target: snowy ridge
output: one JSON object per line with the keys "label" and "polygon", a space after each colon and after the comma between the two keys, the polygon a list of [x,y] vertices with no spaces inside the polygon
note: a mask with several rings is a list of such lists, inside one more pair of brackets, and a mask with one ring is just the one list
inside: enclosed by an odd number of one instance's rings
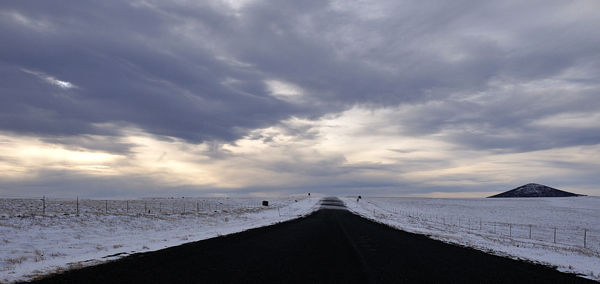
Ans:
{"label": "snowy ridge", "polygon": [[560,271],[579,274],[586,278],[600,282],[600,223],[596,220],[600,213],[600,197],[562,198],[491,199],[485,198],[461,199],[425,198],[371,198],[365,197],[357,203],[355,197],[348,197],[343,199],[351,211],[366,218],[409,232],[427,235],[431,238],[454,244],[473,248],[497,255],[539,263],[553,267]]}
{"label": "snowy ridge", "polygon": [[584,196],[581,195],[564,191],[554,188],[539,184],[534,183],[530,183],[496,195],[490,196],[490,198],[511,197],[567,197]]}

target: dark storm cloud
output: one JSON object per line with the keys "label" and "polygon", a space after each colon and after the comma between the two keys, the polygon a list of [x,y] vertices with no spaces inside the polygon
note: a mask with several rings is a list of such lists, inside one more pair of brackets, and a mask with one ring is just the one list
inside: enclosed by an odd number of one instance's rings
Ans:
{"label": "dark storm cloud", "polygon": [[[599,137],[588,129],[563,130],[531,124],[537,119],[574,110],[599,111],[600,105],[587,103],[597,95],[600,70],[598,19],[583,13],[586,7],[572,7],[581,3],[597,7],[593,2],[546,2],[464,1],[426,4],[421,1],[403,1],[395,3],[373,3],[364,7],[352,2],[337,4],[333,1],[255,1],[234,10],[223,4],[204,2],[176,3],[133,1],[72,2],[6,1],[1,4],[0,47],[0,131],[47,136],[49,141],[94,148],[91,144],[64,136],[99,135],[117,143],[124,127],[135,127],[154,135],[180,138],[193,143],[209,141],[234,142],[254,129],[277,125],[291,116],[314,119],[358,105],[375,108],[393,106],[426,105],[396,119],[404,134],[420,136],[451,130],[450,140],[458,144],[479,149],[514,149],[521,151],[594,143]],[[562,93],[575,99],[566,104],[551,96],[519,89],[506,91],[500,86],[524,84],[560,77],[562,84],[577,84],[582,87]],[[304,92],[298,101],[287,101],[274,96],[265,80],[279,80],[299,86]],[[485,100],[476,102],[453,100],[456,94],[470,95],[482,93]],[[309,127],[295,129],[306,133],[297,135],[309,140],[318,137]],[[96,148],[126,153],[127,143],[111,150],[100,141]],[[68,89],[56,82],[71,83]]]}
{"label": "dark storm cloud", "polygon": [[[534,36],[531,40],[536,50],[528,49],[520,50],[504,46],[493,37],[494,30],[490,30],[491,36],[473,36],[461,34],[460,29],[477,23],[465,16],[482,9],[480,4],[447,6],[440,4],[425,10],[418,16],[395,17],[393,12],[380,19],[361,19],[356,15],[328,9],[326,2],[321,2],[321,7],[305,12],[283,0],[276,3],[262,2],[245,10],[240,18],[236,36],[231,38],[230,51],[237,57],[275,76],[305,87],[321,100],[338,101],[346,104],[363,103],[379,105],[397,104],[446,95],[454,91],[469,92],[484,89],[490,79],[497,77],[508,77],[503,80],[521,80],[542,77],[557,73],[570,65],[577,53],[557,49],[555,44],[546,45],[546,34],[539,43]],[[448,58],[444,53],[455,53],[460,55],[460,59]],[[394,8],[410,10],[416,2]],[[523,31],[515,36],[530,36]],[[503,22],[498,22],[495,27],[500,29]]]}
{"label": "dark storm cloud", "polygon": [[[11,40],[0,48],[2,80],[1,129],[13,132],[52,136],[68,136],[84,134],[119,135],[120,126],[128,125],[140,128],[152,134],[177,137],[196,143],[211,140],[235,141],[249,129],[268,126],[298,112],[299,108],[270,96],[259,72],[231,65],[217,58],[206,46],[195,46],[188,42],[179,42],[166,30],[176,24],[170,16],[164,16],[152,9],[134,8],[128,3],[107,1],[100,4],[78,2],[59,5],[42,2],[37,6],[23,2],[5,3],[0,38]],[[70,83],[77,87],[67,89],[48,82],[44,77]],[[246,81],[243,85],[231,87],[220,83],[229,78]],[[223,18],[221,14],[208,12],[214,18]],[[106,124],[120,124],[112,129]],[[206,12],[193,15],[202,18]]]}
{"label": "dark storm cloud", "polygon": [[[566,112],[599,112],[600,108],[595,99],[598,90],[600,34],[592,27],[599,21],[564,2],[546,3],[526,3],[519,5],[496,2],[466,1],[449,4],[437,3],[429,8],[409,1],[398,7],[388,7],[387,15],[373,19],[361,19],[359,13],[328,10],[325,3],[308,13],[297,10],[287,2],[260,2],[244,11],[238,23],[242,23],[228,50],[236,57],[259,68],[263,72],[306,88],[313,100],[350,106],[358,104],[374,107],[439,102],[438,106],[419,108],[407,115],[401,114],[397,122],[404,130],[401,134],[416,135],[434,134],[450,130],[449,141],[475,149],[500,149],[520,152],[598,143],[597,129],[558,129],[551,126],[542,127],[534,125],[535,120]],[[454,100],[455,94],[466,95],[482,94],[483,99],[477,102]],[[538,91],[528,90],[527,84],[545,84],[541,80],[558,80]],[[564,9],[572,12],[563,14]]]}

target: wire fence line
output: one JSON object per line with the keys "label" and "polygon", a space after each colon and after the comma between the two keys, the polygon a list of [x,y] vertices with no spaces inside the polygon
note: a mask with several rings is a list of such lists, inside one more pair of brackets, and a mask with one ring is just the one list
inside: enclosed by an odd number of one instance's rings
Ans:
{"label": "wire fence line", "polygon": [[262,201],[251,199],[199,198],[150,198],[121,200],[107,199],[55,198],[44,197],[38,199],[28,198],[21,198],[3,199],[0,203],[0,217],[52,216],[57,215],[75,215],[91,213],[118,214],[129,214],[133,215],[146,214],[184,214],[218,212],[243,210],[264,208]]}
{"label": "wire fence line", "polygon": [[[379,208],[374,210],[374,216],[381,218],[386,218],[395,216],[407,218],[412,223],[424,223],[439,230],[446,231],[464,231],[468,233],[475,233],[485,235],[492,235],[515,240],[531,240],[557,244],[570,245],[594,250],[600,254],[600,230],[596,228],[587,228],[579,226],[573,226],[565,225],[559,226],[497,221],[490,221],[480,217],[458,217],[449,215],[431,214],[402,210],[398,207],[379,204],[372,204]],[[386,212],[376,212],[382,210]]]}

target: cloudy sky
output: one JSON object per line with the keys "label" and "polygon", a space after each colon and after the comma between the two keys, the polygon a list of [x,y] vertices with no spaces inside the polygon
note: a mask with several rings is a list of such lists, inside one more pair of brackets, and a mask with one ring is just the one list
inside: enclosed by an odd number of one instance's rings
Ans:
{"label": "cloudy sky", "polygon": [[466,197],[487,196],[533,182],[588,195],[600,195],[600,2],[596,0],[573,1],[465,0],[449,1],[267,0],[83,1],[0,1],[0,197],[39,196],[75,197],[218,196],[281,195],[316,193],[331,195]]}

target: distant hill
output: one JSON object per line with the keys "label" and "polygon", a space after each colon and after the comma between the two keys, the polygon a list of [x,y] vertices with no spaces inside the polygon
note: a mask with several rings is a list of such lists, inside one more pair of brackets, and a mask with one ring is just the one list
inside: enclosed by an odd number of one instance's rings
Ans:
{"label": "distant hill", "polygon": [[508,191],[495,195],[488,197],[489,198],[500,198],[523,197],[565,197],[586,196],[582,195],[564,191],[554,188],[539,184],[530,183],[525,185],[524,185]]}

